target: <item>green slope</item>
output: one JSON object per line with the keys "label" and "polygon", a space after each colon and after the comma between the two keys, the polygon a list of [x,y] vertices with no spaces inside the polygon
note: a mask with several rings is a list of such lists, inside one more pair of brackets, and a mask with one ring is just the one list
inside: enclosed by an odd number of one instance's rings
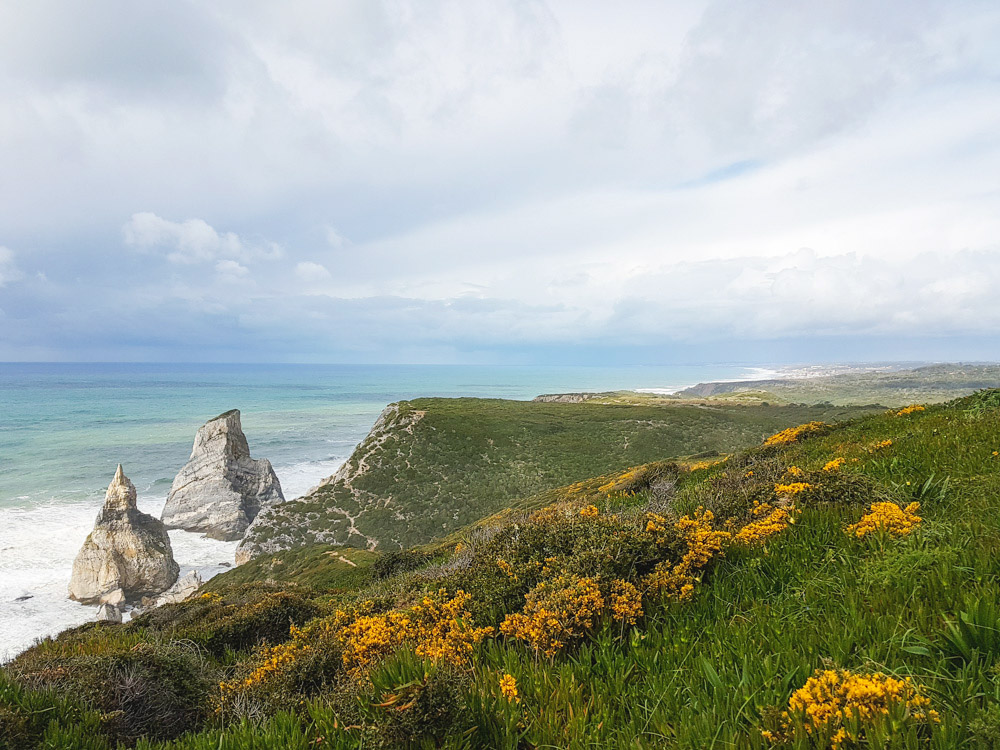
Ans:
{"label": "green slope", "polygon": [[567,404],[473,399],[420,399],[391,406],[337,477],[304,497],[266,511],[250,529],[240,551],[247,558],[317,542],[381,548],[407,547],[437,539],[507,505],[510,501],[594,475],[660,459],[709,451],[732,451],[757,443],[763,436],[793,424],[813,420],[835,421],[864,413],[860,408],[739,406]]}

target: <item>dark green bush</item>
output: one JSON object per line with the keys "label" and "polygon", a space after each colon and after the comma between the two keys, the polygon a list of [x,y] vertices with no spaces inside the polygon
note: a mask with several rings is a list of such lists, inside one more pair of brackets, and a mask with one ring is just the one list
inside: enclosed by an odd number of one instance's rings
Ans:
{"label": "dark green bush", "polygon": [[433,555],[429,553],[415,550],[391,550],[383,553],[374,561],[372,569],[376,580],[382,580],[403,573],[415,570],[425,565],[432,559]]}
{"label": "dark green bush", "polygon": [[193,644],[176,642],[164,643],[142,642],[136,644],[112,636],[94,639],[69,653],[36,647],[22,654],[7,669],[24,689],[38,691],[48,691],[58,699],[77,701],[100,714],[100,732],[113,741],[131,742],[143,735],[159,738],[171,738],[197,727],[206,716],[207,704],[206,699],[213,682],[213,671]]}
{"label": "dark green bush", "polygon": [[290,625],[301,625],[319,614],[320,608],[300,592],[271,591],[258,585],[245,585],[228,591],[224,595],[209,594],[183,602],[156,608],[139,616],[125,626],[126,631],[158,633],[176,639],[187,639],[204,646],[217,658],[231,651],[243,651],[264,643],[278,643],[288,639]]}

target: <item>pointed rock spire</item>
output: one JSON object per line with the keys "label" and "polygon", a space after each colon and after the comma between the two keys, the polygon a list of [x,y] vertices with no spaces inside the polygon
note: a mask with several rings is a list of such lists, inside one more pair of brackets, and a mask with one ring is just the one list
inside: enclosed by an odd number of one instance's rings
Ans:
{"label": "pointed rock spire", "polygon": [[165,526],[157,519],[138,511],[136,489],[119,465],[106,493],[104,504],[98,515],[94,528],[75,559],[69,589],[69,597],[86,603],[120,602],[136,600],[165,591],[178,579],[179,567],[173,557],[169,538]]}

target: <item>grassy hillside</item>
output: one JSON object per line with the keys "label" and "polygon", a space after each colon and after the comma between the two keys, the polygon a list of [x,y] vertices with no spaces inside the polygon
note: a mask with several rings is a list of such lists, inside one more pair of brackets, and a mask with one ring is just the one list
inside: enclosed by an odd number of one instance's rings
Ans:
{"label": "grassy hillside", "polygon": [[837,421],[861,413],[852,408],[738,406],[561,404],[472,399],[419,399],[389,408],[334,481],[326,483],[299,500],[268,509],[250,529],[240,551],[250,558],[310,543],[333,543],[377,548],[408,547],[440,538],[509,504],[510,500],[524,497],[594,475],[668,457],[708,451],[729,451],[743,448],[788,425],[813,420]]}
{"label": "grassy hillside", "polygon": [[197,599],[151,611],[128,625],[88,625],[36,646],[3,670],[0,680],[0,737],[11,747],[57,747],[175,749],[418,747],[475,748],[1000,748],[1000,391],[988,391],[944,405],[872,414],[843,425],[805,424],[722,461],[645,464],[554,489],[455,533],[444,543],[380,554],[318,546],[283,552],[220,576]]}

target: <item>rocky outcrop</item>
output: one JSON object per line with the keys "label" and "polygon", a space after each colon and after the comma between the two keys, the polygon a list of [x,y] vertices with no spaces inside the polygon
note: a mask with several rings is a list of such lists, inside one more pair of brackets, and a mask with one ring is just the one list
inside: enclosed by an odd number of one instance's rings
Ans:
{"label": "rocky outcrop", "polygon": [[96,619],[99,622],[122,623],[122,614],[120,609],[116,605],[105,603],[99,607]]}
{"label": "rocky outcrop", "polygon": [[200,575],[197,571],[191,571],[184,576],[178,579],[176,583],[170,588],[155,598],[152,602],[152,606],[161,606],[167,604],[180,602],[185,600],[197,592],[203,581]]}
{"label": "rocky outcrop", "polygon": [[114,478],[108,488],[105,500],[94,527],[74,561],[69,589],[70,598],[86,603],[100,603],[115,606],[166,590],[177,580],[179,568],[173,557],[170,541],[164,523],[139,511],[136,506],[136,491],[119,464]]}
{"label": "rocky outcrop", "polygon": [[210,538],[225,540],[241,539],[251,523],[262,509],[283,502],[281,487],[269,461],[265,459],[252,459],[246,438],[242,430],[239,410],[231,410],[209,421],[198,430],[190,458],[174,480],[161,517],[167,527],[203,533]]}

